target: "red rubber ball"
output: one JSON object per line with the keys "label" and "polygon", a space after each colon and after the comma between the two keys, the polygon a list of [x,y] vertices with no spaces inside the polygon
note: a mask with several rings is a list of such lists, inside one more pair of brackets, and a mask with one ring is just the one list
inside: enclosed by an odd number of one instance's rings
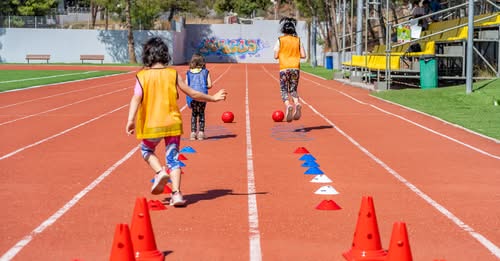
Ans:
{"label": "red rubber ball", "polygon": [[272,115],[272,118],[275,122],[279,122],[283,121],[284,117],[284,112],[280,110],[275,110],[277,111],[274,111]]}
{"label": "red rubber ball", "polygon": [[233,122],[234,118],[234,114],[231,112],[227,111],[223,113],[221,118],[224,123],[229,123]]}

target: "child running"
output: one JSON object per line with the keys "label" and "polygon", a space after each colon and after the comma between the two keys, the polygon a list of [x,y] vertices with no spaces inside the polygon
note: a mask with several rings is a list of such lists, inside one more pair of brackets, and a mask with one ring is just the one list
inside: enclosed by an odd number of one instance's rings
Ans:
{"label": "child running", "polygon": [[[195,90],[203,93],[208,95],[208,89],[212,88],[212,84],[209,72],[206,68],[204,58],[199,54],[193,54],[190,63],[190,68],[187,72],[186,77],[186,82],[188,86]],[[194,100],[190,97],[186,95],[186,99],[188,107],[192,109],[191,118],[191,131],[190,140],[201,140],[205,139],[204,131],[205,127],[205,116],[206,102],[198,101]],[[199,123],[199,129],[196,127]]]}
{"label": "child running", "polygon": [[[178,89],[195,100],[215,102],[225,100],[227,93],[223,88],[213,95],[209,95],[193,90],[186,85],[175,69],[167,67],[171,59],[167,45],[158,37],[153,37],[144,44],[142,58],[144,68],[137,73],[134,93],[131,99],[126,130],[129,135],[135,132],[137,137],[141,142],[141,152],[143,158],[155,172],[154,183],[151,189],[151,194],[162,194],[170,177],[172,182],[172,193],[169,205],[182,206],[187,202],[183,199],[180,188],[181,182],[181,174],[180,161],[178,160],[180,140],[183,131],[181,114],[177,103]],[[165,143],[165,161],[166,167],[163,167],[155,153],[155,148],[163,139]]]}
{"label": "child running", "polygon": [[[305,51],[301,41],[297,35],[295,27],[297,22],[294,18],[285,17],[280,20],[282,36],[278,38],[274,48],[274,58],[279,59],[280,71],[280,91],[282,100],[285,105],[285,118],[287,122],[291,122],[293,120],[299,120],[301,116],[301,105],[299,102],[299,96],[297,91],[300,73],[300,59],[306,57]],[[293,103],[290,103],[290,96],[291,96]]]}

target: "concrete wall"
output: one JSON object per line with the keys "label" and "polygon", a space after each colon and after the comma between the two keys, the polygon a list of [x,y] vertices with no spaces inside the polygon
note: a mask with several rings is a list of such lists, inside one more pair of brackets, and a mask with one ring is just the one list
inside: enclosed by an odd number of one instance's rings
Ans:
{"label": "concrete wall", "polygon": [[[253,25],[241,24],[187,25],[183,28],[175,31],[134,31],[135,49],[138,62],[140,62],[143,43],[152,36],[161,36],[169,45],[174,64],[182,64],[188,62],[193,53],[200,52],[205,55],[208,62],[266,63],[274,63],[278,62],[273,58],[273,47],[280,34],[278,21],[263,20],[265,21],[255,21]],[[105,54],[105,63],[128,63],[127,31],[121,30],[89,30],[0,28],[0,62],[13,63],[25,63],[26,54],[51,54],[50,63],[80,63],[79,54]],[[297,26],[297,31],[307,51],[309,47],[306,24],[300,21]]]}

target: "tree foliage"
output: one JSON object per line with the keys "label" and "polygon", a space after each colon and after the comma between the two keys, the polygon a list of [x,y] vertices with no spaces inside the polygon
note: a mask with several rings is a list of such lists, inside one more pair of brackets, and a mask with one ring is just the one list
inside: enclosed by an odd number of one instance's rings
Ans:
{"label": "tree foliage", "polygon": [[268,0],[216,0],[214,4],[214,8],[217,12],[221,13],[228,12],[234,12],[240,15],[244,16],[248,16],[252,15],[256,11],[261,10],[265,10],[272,5],[272,2]]}
{"label": "tree foliage", "polygon": [[56,0],[28,0],[24,1],[16,0],[0,0],[0,15],[22,15],[20,16],[34,15],[41,16],[50,13],[51,9],[57,7],[57,3]]}

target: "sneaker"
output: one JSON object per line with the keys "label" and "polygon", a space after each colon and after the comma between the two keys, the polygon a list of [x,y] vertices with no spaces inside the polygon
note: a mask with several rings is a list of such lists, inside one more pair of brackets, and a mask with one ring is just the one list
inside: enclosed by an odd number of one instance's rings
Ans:
{"label": "sneaker", "polygon": [[190,136],[190,140],[196,140],[196,135],[197,137],[196,132],[191,132]]}
{"label": "sneaker", "polygon": [[298,102],[295,106],[295,112],[293,118],[295,120],[299,120],[301,116],[301,106],[302,108],[301,104],[298,104]]}
{"label": "sneaker", "polygon": [[293,119],[293,114],[292,116],[293,111],[293,107],[292,105],[288,105],[286,109],[285,116],[285,118],[287,122],[291,122]]}
{"label": "sneaker", "polygon": [[169,176],[164,169],[159,172],[159,173],[155,175],[153,185],[151,189],[151,193],[155,195],[162,194],[167,183],[168,183],[169,177]]}
{"label": "sneaker", "polygon": [[184,200],[182,195],[180,191],[178,191],[173,193],[172,193],[170,201],[170,205],[173,206],[179,207],[180,206],[185,206],[186,202],[186,200]]}
{"label": "sneaker", "polygon": [[200,140],[204,140],[205,138],[204,132],[200,131],[197,136],[197,139]]}

